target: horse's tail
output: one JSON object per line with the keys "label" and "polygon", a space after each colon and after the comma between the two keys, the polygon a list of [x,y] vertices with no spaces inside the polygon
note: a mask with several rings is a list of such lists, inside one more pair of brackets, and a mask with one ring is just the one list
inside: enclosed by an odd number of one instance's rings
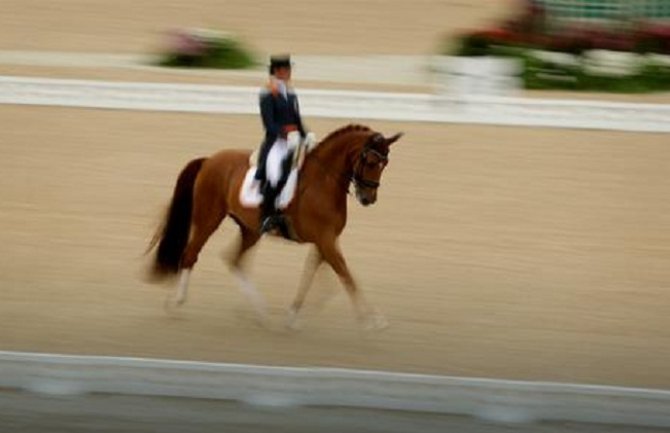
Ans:
{"label": "horse's tail", "polygon": [[160,280],[179,273],[181,258],[187,244],[190,231],[194,184],[202,165],[206,158],[198,158],[189,162],[181,172],[177,180],[170,205],[162,224],[158,229],[147,249],[148,254],[157,244],[158,246],[150,273],[150,277],[154,280]]}

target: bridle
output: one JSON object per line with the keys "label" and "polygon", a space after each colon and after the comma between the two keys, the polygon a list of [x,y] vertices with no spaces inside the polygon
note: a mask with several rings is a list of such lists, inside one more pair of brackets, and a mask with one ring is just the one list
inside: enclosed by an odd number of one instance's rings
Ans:
{"label": "bridle", "polygon": [[388,156],[383,154],[374,148],[373,147],[374,144],[383,142],[384,138],[381,134],[377,133],[370,138],[361,152],[355,165],[353,174],[351,180],[357,188],[362,188],[378,189],[380,185],[380,182],[364,178],[363,169],[366,161],[369,154],[375,155],[379,160],[379,162],[386,164],[388,161]]}
{"label": "bridle", "polygon": [[346,183],[344,186],[349,194],[349,184],[353,182],[356,187],[361,187],[375,189],[379,188],[380,182],[373,180],[363,178],[363,170],[368,154],[372,154],[379,158],[380,162],[387,163],[390,158],[372,147],[374,145],[384,141],[383,135],[376,133],[370,137],[370,138],[359,155],[354,167],[353,173],[344,177],[339,177],[333,174],[326,164],[324,163],[315,155],[313,159],[318,165],[322,172],[328,177],[341,184]]}

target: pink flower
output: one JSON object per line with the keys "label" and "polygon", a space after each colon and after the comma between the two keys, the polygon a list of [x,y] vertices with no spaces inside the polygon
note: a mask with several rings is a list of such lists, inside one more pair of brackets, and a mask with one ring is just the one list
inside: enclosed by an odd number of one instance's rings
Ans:
{"label": "pink flower", "polygon": [[197,36],[182,30],[172,31],[170,35],[170,51],[176,55],[191,56],[198,56],[204,54],[207,48],[206,42]]}

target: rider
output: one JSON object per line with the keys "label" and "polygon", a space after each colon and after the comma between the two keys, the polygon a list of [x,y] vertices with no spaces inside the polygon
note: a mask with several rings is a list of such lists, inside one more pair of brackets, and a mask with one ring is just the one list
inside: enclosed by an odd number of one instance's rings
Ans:
{"label": "rider", "polygon": [[[275,201],[281,189],[290,168],[290,159],[289,150],[296,147],[299,141],[304,140],[307,134],[302,122],[299,109],[297,96],[290,85],[291,73],[291,61],[289,55],[279,55],[270,57],[269,75],[269,82],[260,92],[260,110],[265,133],[258,157],[257,169],[254,177],[256,181],[260,182],[263,199],[261,218],[261,234],[270,231],[282,223],[275,207]],[[267,166],[268,155],[273,151],[281,160],[281,168],[283,172],[279,175],[270,173]]]}

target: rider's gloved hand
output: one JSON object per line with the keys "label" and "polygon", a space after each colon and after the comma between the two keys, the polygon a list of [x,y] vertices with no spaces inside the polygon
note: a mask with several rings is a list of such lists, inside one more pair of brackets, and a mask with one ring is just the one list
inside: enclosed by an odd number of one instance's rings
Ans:
{"label": "rider's gloved hand", "polygon": [[287,143],[289,151],[295,150],[300,144],[301,137],[299,132],[297,131],[291,131],[287,136]]}
{"label": "rider's gloved hand", "polygon": [[312,132],[310,132],[306,134],[304,141],[304,142],[307,152],[309,152],[312,148],[316,146],[317,142],[315,134]]}

